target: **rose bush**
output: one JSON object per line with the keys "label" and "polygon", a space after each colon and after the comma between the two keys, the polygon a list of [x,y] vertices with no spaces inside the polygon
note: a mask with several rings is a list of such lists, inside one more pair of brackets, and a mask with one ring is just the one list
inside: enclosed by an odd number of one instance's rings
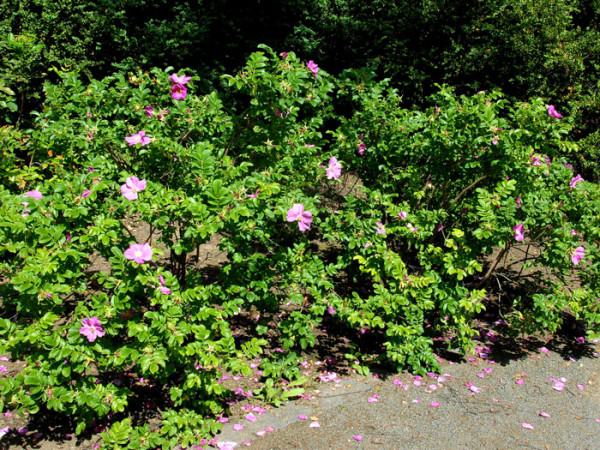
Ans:
{"label": "rose bush", "polygon": [[[45,85],[46,103],[27,135],[27,156],[6,167],[0,187],[0,295],[5,313],[0,321],[0,350],[27,363],[17,376],[0,380],[1,408],[36,413],[42,406],[78,419],[78,433],[97,420],[112,417],[104,445],[130,448],[188,446],[216,434],[226,403],[236,396],[222,382],[225,374],[251,374],[250,361],[262,354],[269,340],[278,342],[283,351],[261,357],[262,387],[239,392],[275,402],[301,393],[297,356],[316,342],[315,329],[326,319],[351,335],[369,334],[386,349],[378,358],[394,367],[423,372],[438,367],[433,340],[465,352],[473,348],[473,319],[496,301],[516,332],[557,331],[566,311],[587,323],[589,339],[600,333],[599,194],[597,185],[576,177],[568,163],[577,146],[564,138],[573,124],[551,113],[541,99],[512,104],[495,92],[460,97],[444,86],[430,101],[437,106],[424,111],[403,109],[398,91],[362,72],[350,71],[335,79],[311,61],[302,61],[291,52],[281,56],[264,46],[236,76],[223,75],[223,92],[196,93],[197,75],[180,75],[171,68],[135,74],[119,74],[85,85],[73,74],[63,73],[61,83]],[[147,394],[147,379],[159,388],[161,428],[135,423],[125,416],[135,399]],[[218,242],[227,259],[209,275],[203,273],[194,256],[208,239]],[[258,316],[246,342],[233,331],[234,317],[252,311]],[[528,281],[515,297],[494,300],[495,289],[508,283]],[[354,343],[347,356],[359,371],[369,355]],[[522,255],[523,270],[513,272],[501,262],[510,251]],[[285,391],[282,378],[292,382],[293,389]]]}

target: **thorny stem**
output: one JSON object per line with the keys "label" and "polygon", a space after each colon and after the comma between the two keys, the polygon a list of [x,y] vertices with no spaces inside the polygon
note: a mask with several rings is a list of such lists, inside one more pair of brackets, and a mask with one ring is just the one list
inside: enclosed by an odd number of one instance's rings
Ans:
{"label": "thorny stem", "polygon": [[493,272],[506,252],[511,248],[511,246],[510,242],[508,242],[503,249],[499,254],[496,260],[493,265],[489,268],[487,272],[482,279],[479,284],[478,287],[482,285],[490,276]]}
{"label": "thorny stem", "polygon": [[487,174],[482,176],[476,180],[460,192],[456,198],[450,203],[449,208],[451,208],[459,201],[470,191],[474,188],[480,183],[488,177],[488,175]]}

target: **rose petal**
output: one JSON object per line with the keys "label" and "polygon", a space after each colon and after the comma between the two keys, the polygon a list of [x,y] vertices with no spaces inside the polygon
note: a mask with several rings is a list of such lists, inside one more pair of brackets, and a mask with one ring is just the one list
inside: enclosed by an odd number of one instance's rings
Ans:
{"label": "rose petal", "polygon": [[354,439],[357,441],[360,441],[358,442],[362,441],[363,437],[362,439],[362,435],[354,435],[353,438]]}
{"label": "rose petal", "polygon": [[298,414],[298,419],[301,420],[307,420],[307,416],[302,414],[300,414],[299,416]]}
{"label": "rose petal", "polygon": [[435,402],[431,402],[430,405],[431,407],[435,407],[436,408],[440,406],[440,403],[437,401],[433,401]]}
{"label": "rose petal", "polygon": [[245,416],[246,420],[250,421],[251,422],[256,422],[257,418],[256,416],[251,413],[250,413]]}
{"label": "rose petal", "polygon": [[237,431],[241,431],[244,430],[245,427],[243,425],[239,424],[234,424],[233,426],[233,430]]}
{"label": "rose petal", "polygon": [[540,412],[539,415],[546,418],[550,418],[550,414],[545,412]]}
{"label": "rose petal", "polygon": [[310,423],[309,427],[312,428],[320,428],[320,423],[317,421],[313,421],[315,422]]}
{"label": "rose petal", "polygon": [[532,424],[524,422],[521,425],[523,428],[532,430],[534,428]]}

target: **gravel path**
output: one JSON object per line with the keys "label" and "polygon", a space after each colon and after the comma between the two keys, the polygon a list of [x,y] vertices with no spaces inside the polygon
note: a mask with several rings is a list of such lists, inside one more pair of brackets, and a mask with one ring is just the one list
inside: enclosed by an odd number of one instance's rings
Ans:
{"label": "gravel path", "polygon": [[[227,442],[237,442],[236,448],[244,448],[244,441],[255,449],[276,449],[423,448],[479,448],[600,449],[600,361],[597,347],[574,344],[579,356],[575,358],[568,348],[555,351],[541,347],[529,352],[525,349],[505,361],[495,362],[493,353],[486,355],[487,348],[480,348],[477,357],[461,359],[457,364],[442,360],[443,376],[431,374],[419,379],[405,372],[384,378],[356,377],[323,383],[311,400],[303,399],[263,414],[255,414],[257,421],[251,422],[242,417],[228,422],[218,439],[222,448],[228,448]],[[244,426],[242,431],[234,431],[235,424]]]}

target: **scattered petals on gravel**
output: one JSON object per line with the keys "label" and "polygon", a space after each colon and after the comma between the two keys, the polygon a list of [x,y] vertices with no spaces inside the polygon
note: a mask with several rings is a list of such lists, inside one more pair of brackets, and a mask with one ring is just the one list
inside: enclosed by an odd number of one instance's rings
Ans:
{"label": "scattered petals on gravel", "polygon": [[223,442],[218,442],[217,444],[217,448],[221,450],[232,450],[239,444],[236,442],[229,441],[225,441]]}
{"label": "scattered petals on gravel", "polygon": [[312,428],[320,428],[320,423],[317,421],[313,421],[315,422],[310,423],[309,427]]}
{"label": "scattered petals on gravel", "polygon": [[435,407],[436,408],[440,406],[440,403],[437,401],[433,401],[435,402],[431,402],[430,405],[431,407]]}
{"label": "scattered petals on gravel", "polygon": [[378,401],[376,397],[368,397],[367,401],[370,403],[373,403]]}
{"label": "scattered petals on gravel", "polygon": [[257,418],[254,414],[250,413],[245,416],[246,420],[250,421],[251,422],[256,422]]}
{"label": "scattered petals on gravel", "polygon": [[256,431],[256,435],[260,437],[264,437],[266,435],[266,431],[265,430],[261,430],[257,432]]}
{"label": "scattered petals on gravel", "polygon": [[524,384],[524,380],[520,379],[518,379],[514,382],[519,385],[523,385]]}
{"label": "scattered petals on gravel", "polygon": [[302,414],[300,414],[299,416],[298,414],[298,419],[301,420],[307,420],[307,416]]}
{"label": "scattered petals on gravel", "polygon": [[565,386],[563,382],[559,381],[556,381],[553,386],[553,389],[560,392],[561,391],[563,391]]}
{"label": "scattered petals on gravel", "polygon": [[271,432],[275,430],[275,428],[270,426],[269,426],[265,428],[266,433],[267,432]]}
{"label": "scattered petals on gravel", "polygon": [[532,430],[534,428],[532,424],[524,422],[521,425],[523,428]]}
{"label": "scattered petals on gravel", "polygon": [[234,424],[233,426],[233,430],[237,431],[241,431],[244,430],[245,427],[243,425],[239,424]]}
{"label": "scattered petals on gravel", "polygon": [[540,350],[541,353],[545,353],[545,354],[549,353],[549,350],[545,347],[541,347]]}
{"label": "scattered petals on gravel", "polygon": [[577,387],[578,389],[583,390],[585,389],[585,386],[580,384],[578,384]]}
{"label": "scattered petals on gravel", "polygon": [[248,446],[247,447],[251,446],[251,441],[246,440],[242,442],[244,446]]}
{"label": "scattered petals on gravel", "polygon": [[549,413],[544,412],[540,412],[539,415],[545,418],[549,418],[551,417]]}
{"label": "scattered petals on gravel", "polygon": [[353,438],[354,439],[357,441],[360,441],[358,442],[362,441],[363,438],[362,435],[354,435]]}

